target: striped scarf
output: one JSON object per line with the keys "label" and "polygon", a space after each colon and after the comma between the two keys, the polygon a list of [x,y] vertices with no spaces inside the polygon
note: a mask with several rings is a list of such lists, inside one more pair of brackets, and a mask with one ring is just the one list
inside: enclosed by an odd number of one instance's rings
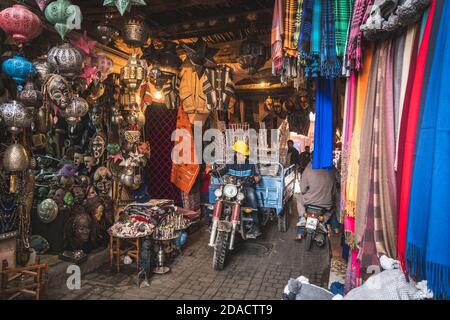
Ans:
{"label": "striped scarf", "polygon": [[347,42],[348,29],[351,15],[352,7],[354,0],[336,0],[335,5],[335,17],[336,39],[336,49],[338,57],[343,57],[345,53],[346,42]]}
{"label": "striped scarf", "polygon": [[283,35],[284,29],[283,24],[284,4],[284,0],[275,0],[275,4],[272,24],[271,37],[271,42],[272,64],[272,71],[273,75],[279,75],[282,69],[283,59]]}
{"label": "striped scarf", "polygon": [[298,49],[299,43],[299,38],[301,30],[301,18],[302,14],[303,0],[297,0],[297,10],[294,30],[293,41],[293,46]]}
{"label": "striped scarf", "polygon": [[374,0],[356,0],[354,4],[352,20],[350,28],[349,33],[347,44],[346,58],[347,64],[347,68],[351,70],[355,70],[359,71],[362,66],[362,32],[360,29],[361,26],[368,18],[370,11],[367,9],[373,4]]}
{"label": "striped scarf", "polygon": [[297,0],[285,0],[285,12],[284,35],[284,42],[283,47],[284,51],[287,56],[296,56],[296,51],[293,43],[294,35],[295,24],[297,11]]}
{"label": "striped scarf", "polygon": [[306,64],[306,59],[310,54],[311,42],[312,24],[312,20],[313,0],[303,0],[303,3],[301,13],[301,22],[299,38],[298,43],[299,41],[298,48],[298,55],[302,60],[302,64]]}
{"label": "striped scarf", "polygon": [[320,70],[321,68],[321,76],[328,78],[334,78],[339,76],[341,71],[341,65],[336,53],[335,23],[333,0],[325,0],[322,4],[323,6],[322,17],[322,29],[320,57],[321,61]]}

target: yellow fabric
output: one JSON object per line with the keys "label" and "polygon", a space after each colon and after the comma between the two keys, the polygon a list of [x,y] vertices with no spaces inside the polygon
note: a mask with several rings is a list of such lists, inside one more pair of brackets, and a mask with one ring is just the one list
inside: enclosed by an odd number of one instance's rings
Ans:
{"label": "yellow fabric", "polygon": [[233,146],[233,150],[236,152],[241,154],[245,156],[249,156],[250,154],[249,146],[243,141],[237,141]]}
{"label": "yellow fabric", "polygon": [[180,75],[180,85],[179,90],[184,112],[191,114],[209,114],[210,110],[207,108],[206,97],[203,90],[203,86],[206,79],[205,73],[200,79],[192,66],[186,66],[182,68]]}
{"label": "yellow fabric", "polygon": [[348,173],[346,189],[346,211],[349,216],[354,217],[355,213],[355,207],[357,196],[357,189],[359,170],[360,148],[360,139],[363,120],[364,109],[369,76],[371,68],[373,49],[372,45],[365,51],[362,71],[357,76],[356,91],[355,114],[355,122],[352,136],[350,152],[350,158],[348,168]]}

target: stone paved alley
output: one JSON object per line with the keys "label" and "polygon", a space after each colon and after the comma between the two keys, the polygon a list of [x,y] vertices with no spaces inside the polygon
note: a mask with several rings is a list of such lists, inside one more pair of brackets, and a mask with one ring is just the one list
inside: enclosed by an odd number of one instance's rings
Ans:
{"label": "stone paved alley", "polygon": [[[119,274],[107,265],[87,275],[82,275],[82,285],[80,290],[69,290],[65,288],[57,288],[50,291],[50,299],[87,299],[91,300],[120,299],[219,299],[256,300],[280,299],[284,287],[290,278],[305,275],[310,278],[313,283],[321,285],[321,277],[325,282],[329,276],[321,251],[315,248],[309,253],[303,252],[303,245],[294,241],[294,230],[295,216],[291,215],[288,233],[278,233],[275,220],[266,227],[264,236],[256,241],[251,240],[236,246],[236,251],[229,255],[226,267],[223,271],[214,271],[211,266],[212,256],[212,249],[207,246],[209,234],[205,226],[191,235],[182,256],[178,256],[171,264],[171,272],[165,275],[154,275],[150,280],[150,287],[142,288],[137,287],[136,269],[134,265],[122,266]],[[345,266],[340,259],[338,250],[334,250],[336,258],[332,263],[331,281],[343,281]],[[338,242],[337,238],[332,242]]]}

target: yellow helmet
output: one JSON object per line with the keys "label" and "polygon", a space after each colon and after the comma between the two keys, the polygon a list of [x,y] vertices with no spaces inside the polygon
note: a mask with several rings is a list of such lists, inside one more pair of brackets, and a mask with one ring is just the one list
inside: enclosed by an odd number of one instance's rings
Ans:
{"label": "yellow helmet", "polygon": [[249,156],[250,154],[249,146],[243,141],[237,141],[233,146],[233,150],[236,152],[246,156]]}

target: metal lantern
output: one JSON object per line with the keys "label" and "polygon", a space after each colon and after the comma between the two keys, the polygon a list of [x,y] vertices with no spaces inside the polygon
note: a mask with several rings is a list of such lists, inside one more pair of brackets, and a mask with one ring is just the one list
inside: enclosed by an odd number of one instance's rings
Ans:
{"label": "metal lantern", "polygon": [[47,81],[49,77],[53,72],[54,71],[52,65],[48,62],[47,57],[43,58],[39,58],[33,61],[33,65],[34,65],[39,83],[42,85]]}
{"label": "metal lantern", "polygon": [[148,75],[150,83],[154,85],[157,90],[162,90],[164,84],[168,82],[169,80],[173,75],[162,71],[159,67],[155,66],[149,71],[149,75]]}
{"label": "metal lantern", "polygon": [[86,100],[80,97],[76,96],[75,96],[69,106],[64,111],[64,117],[67,122],[69,125],[71,131],[73,132],[74,128],[78,122],[80,122],[82,117],[88,113],[89,109],[89,105],[86,101]]}
{"label": "metal lantern", "polygon": [[17,184],[17,178],[16,174],[17,174],[25,170],[29,167],[30,162],[28,154],[25,148],[20,144],[16,143],[9,146],[6,150],[3,155],[3,170],[11,174],[10,183],[10,193],[16,193],[18,185]]}
{"label": "metal lantern", "polygon": [[143,19],[129,18],[131,19],[127,19],[123,26],[122,33],[123,42],[132,47],[141,47],[145,45],[147,41],[149,34],[148,28]]}
{"label": "metal lantern", "polygon": [[0,107],[0,114],[7,128],[11,133],[16,134],[20,132],[25,128],[31,127],[33,120],[33,115],[29,109],[25,108],[22,104],[16,101],[12,101],[2,104]]}
{"label": "metal lantern", "polygon": [[146,77],[146,69],[143,64],[141,60],[138,58],[136,53],[132,53],[127,63],[121,70],[120,78],[122,82],[129,91],[130,92],[135,92],[140,86]]}
{"label": "metal lantern", "polygon": [[43,95],[40,91],[35,89],[34,83],[32,81],[28,81],[23,91],[21,91],[18,95],[18,100],[26,106],[29,107],[37,108],[41,106],[43,101]]}
{"label": "metal lantern", "polygon": [[48,53],[48,61],[58,72],[61,75],[68,78],[73,78],[79,75],[83,69],[84,59],[82,52],[78,49],[69,43],[65,43],[63,44],[52,48]]}
{"label": "metal lantern", "polygon": [[242,68],[248,70],[249,74],[254,74],[262,67],[268,59],[268,51],[265,45],[258,40],[255,34],[248,36],[247,40],[243,41],[240,47],[239,51],[239,55],[238,62]]}
{"label": "metal lantern", "polygon": [[0,27],[15,40],[21,44],[36,38],[40,35],[43,29],[43,24],[39,17],[28,9],[25,5],[20,4],[16,4],[0,12]]}
{"label": "metal lantern", "polygon": [[25,58],[21,56],[15,56],[3,62],[2,67],[3,72],[14,80],[17,86],[18,91],[21,91],[27,79],[31,78],[36,72],[35,68],[31,62]]}
{"label": "metal lantern", "polygon": [[118,33],[113,27],[110,22],[111,15],[106,15],[105,17],[105,21],[98,24],[95,31],[97,39],[103,44],[106,45],[110,44],[118,35]]}
{"label": "metal lantern", "polygon": [[156,48],[152,43],[149,47],[144,50],[143,59],[147,60],[148,64],[151,65],[156,66],[165,72],[176,74],[181,66],[182,62],[178,55],[176,48],[176,44],[172,42],[167,42],[163,42],[163,48]]}

